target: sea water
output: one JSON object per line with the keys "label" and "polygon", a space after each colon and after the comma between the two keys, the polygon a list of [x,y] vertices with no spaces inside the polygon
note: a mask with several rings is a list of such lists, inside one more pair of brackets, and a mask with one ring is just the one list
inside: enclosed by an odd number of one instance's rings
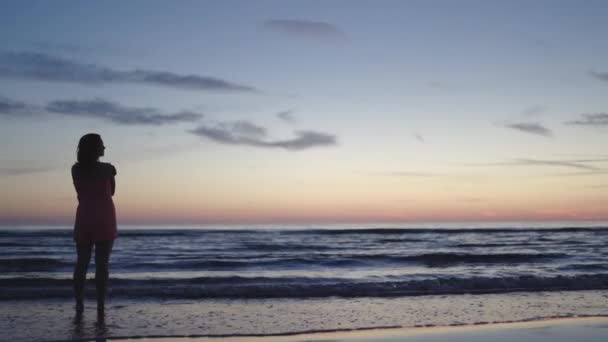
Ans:
{"label": "sea water", "polygon": [[[437,324],[422,313],[433,303],[441,316],[440,325],[467,322],[514,320],[513,310],[534,312],[533,318],[560,315],[560,304],[569,308],[563,313],[576,315],[603,314],[607,306],[605,291],[608,287],[608,225],[502,225],[493,226],[402,227],[398,225],[342,227],[286,228],[276,227],[234,228],[121,228],[111,258],[109,302],[117,305],[116,312],[131,312],[135,307],[143,308],[138,318],[147,322],[157,304],[176,305],[188,311],[188,318],[177,319],[194,322],[198,314],[207,322],[197,328],[189,327],[189,334],[205,335],[213,330],[228,335],[246,333],[282,333],[291,330],[320,330],[322,323],[302,324],[302,319],[311,319],[315,311],[336,317],[335,306],[349,307],[353,314],[342,316],[348,328]],[[6,228],[0,231],[0,305],[10,309],[21,303],[29,307],[28,311],[50,316],[47,302],[52,301],[68,315],[72,296],[71,274],[75,260],[75,250],[69,229]],[[283,318],[299,322],[296,329],[287,324],[275,324],[259,330],[218,322],[222,329],[210,325],[214,305],[218,316],[233,314],[234,309],[263,315],[281,309]],[[442,308],[475,305],[491,303],[495,303],[492,313],[464,315],[442,312]],[[421,321],[408,320],[406,310],[396,320],[396,303],[410,306],[410,313],[416,310]],[[558,299],[581,294],[580,303],[589,307],[573,308],[567,303],[555,304]],[[10,329],[17,329],[21,319],[18,313],[12,313]],[[88,282],[87,294],[94,298],[94,283]],[[361,314],[371,306],[376,310],[373,314]],[[531,305],[546,306],[545,310],[532,310]],[[512,313],[501,318],[501,300],[505,312]],[[172,329],[165,327],[156,333],[162,335]],[[95,265],[91,265],[89,278],[93,278]],[[383,318],[382,310],[392,308]],[[299,318],[291,309],[302,312]],[[551,304],[541,299],[551,297]],[[122,334],[133,335],[123,328]],[[38,311],[31,306],[42,305]],[[376,317],[371,322],[364,317]],[[333,328],[341,328],[335,321]]]}

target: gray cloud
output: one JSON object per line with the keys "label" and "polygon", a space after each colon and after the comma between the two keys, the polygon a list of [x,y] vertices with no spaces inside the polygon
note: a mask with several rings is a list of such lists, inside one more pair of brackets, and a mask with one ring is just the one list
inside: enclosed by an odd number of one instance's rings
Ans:
{"label": "gray cloud", "polygon": [[599,72],[592,70],[590,70],[589,73],[592,77],[602,81],[607,81],[608,83],[608,72]]}
{"label": "gray cloud", "polygon": [[287,140],[281,140],[265,143],[265,145],[272,147],[278,147],[287,149],[292,150],[300,150],[309,148],[313,147],[328,146],[337,145],[337,138],[333,135],[321,132],[302,130],[295,132],[296,138],[291,139]]}
{"label": "gray cloud", "polygon": [[343,32],[333,25],[325,22],[310,21],[304,20],[276,19],[271,19],[263,22],[263,27],[273,30],[292,34],[314,36],[342,36]]}
{"label": "gray cloud", "polygon": [[561,159],[545,160],[547,159],[521,158],[502,162],[484,163],[476,163],[462,164],[467,166],[488,167],[498,166],[533,167],[537,166],[544,167],[548,167],[567,168],[572,169],[568,172],[564,172],[538,175],[542,177],[565,176],[590,176],[604,174],[608,174],[608,170],[602,167],[592,165],[599,163],[608,163],[608,157],[600,155],[596,156],[591,156],[583,158]]}
{"label": "gray cloud", "polygon": [[140,69],[125,71],[117,70],[90,63],[84,63],[40,53],[30,52],[5,52],[0,54],[0,77],[36,80],[54,82],[66,82],[97,85],[121,83],[135,83],[168,87],[173,88],[193,90],[223,91],[256,92],[255,88],[248,86],[229,82],[221,79],[193,74],[189,75],[176,74],[171,72]]}
{"label": "gray cloud", "polygon": [[580,172],[561,173],[553,174],[546,174],[541,176],[544,177],[548,177],[546,176],[557,177],[569,177],[590,176],[595,176],[599,175],[608,174],[608,171],[582,171]]}
{"label": "gray cloud", "polygon": [[424,137],[419,133],[414,133],[414,138],[418,141],[422,143],[426,142],[425,141]]}
{"label": "gray cloud", "polygon": [[290,123],[294,123],[296,120],[294,115],[293,114],[293,110],[284,110],[286,111],[282,111],[276,114],[278,118],[286,122]]}
{"label": "gray cloud", "polygon": [[548,137],[552,135],[551,130],[538,123],[519,122],[521,123],[509,123],[505,124],[505,127],[517,130],[522,132],[534,134]]}
{"label": "gray cloud", "polygon": [[0,95],[0,116],[15,116],[28,115],[32,113],[35,107],[20,101],[15,101]]}
{"label": "gray cloud", "polygon": [[598,171],[602,169],[600,168],[580,163],[576,161],[558,160],[548,160],[526,159],[519,159],[515,161],[515,164],[522,165],[537,165],[554,166],[558,166],[574,168],[583,170],[592,171]]}
{"label": "gray cloud", "polygon": [[202,116],[202,114],[186,111],[170,114],[164,113],[152,108],[128,107],[120,104],[97,98],[97,99],[81,101],[73,100],[63,100],[50,102],[45,108],[48,112],[79,117],[86,117],[100,119],[124,125],[158,125],[198,121]]}
{"label": "gray cloud", "polygon": [[568,162],[581,163],[587,163],[604,162],[608,162],[608,157],[598,157],[596,158],[577,159],[568,160],[570,161]]}
{"label": "gray cloud", "polygon": [[502,162],[486,163],[481,163],[463,164],[467,166],[480,166],[484,167],[493,166],[549,166],[575,169],[579,172],[564,173],[556,174],[559,175],[581,175],[602,174],[608,172],[603,168],[592,164],[601,163],[608,163],[608,157],[602,156],[593,156],[586,158],[558,159],[549,160],[545,159],[523,158],[514,159]]}
{"label": "gray cloud", "polygon": [[267,133],[265,128],[245,121],[231,122],[219,123],[213,126],[202,125],[195,129],[190,131],[192,134],[212,140],[219,143],[235,145],[245,145],[264,148],[282,148],[288,150],[302,150],[315,147],[328,146],[336,145],[337,141],[336,136],[320,132],[310,131],[295,131],[295,138],[284,140],[271,140],[267,139]]}
{"label": "gray cloud", "polygon": [[565,122],[570,125],[576,125],[599,126],[604,126],[608,125],[608,113],[585,113],[581,115],[582,119]]}
{"label": "gray cloud", "polygon": [[598,167],[588,165],[585,163],[599,162],[603,162],[608,161],[608,159],[592,159],[570,160],[546,160],[525,158],[521,158],[510,161],[494,163],[480,164],[468,164],[475,166],[552,166],[574,168],[580,170],[590,171],[595,172],[603,170]]}
{"label": "gray cloud", "polygon": [[231,130],[235,135],[252,139],[260,139],[264,138],[267,134],[267,132],[265,128],[243,120],[241,120],[228,124],[225,123],[221,125],[226,129]]}

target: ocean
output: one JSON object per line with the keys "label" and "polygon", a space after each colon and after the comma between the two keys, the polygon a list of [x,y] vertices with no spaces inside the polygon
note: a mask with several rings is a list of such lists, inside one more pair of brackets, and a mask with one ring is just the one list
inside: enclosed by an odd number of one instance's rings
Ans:
{"label": "ocean", "polygon": [[[579,307],[574,298],[565,315],[607,314],[608,266],[608,225],[566,226],[496,226],[483,228],[462,226],[424,228],[376,225],[372,228],[302,228],[158,229],[121,229],[111,257],[109,301],[125,311],[140,306],[142,321],[149,321],[144,315],[157,303],[190,307],[190,311],[208,312],[210,307],[244,305],[250,308],[261,305],[257,311],[272,312],[266,305],[306,311],[306,305],[329,305],[347,307],[356,303],[369,307],[370,303],[386,303],[383,310],[398,302],[428,310],[422,303],[450,306],[459,301],[481,303],[506,300],[504,310],[520,299],[541,307],[533,309],[535,317],[561,315],[559,309],[544,311],[538,298],[568,298],[580,294]],[[35,312],[44,317],[51,315],[40,303],[51,303],[69,313],[72,298],[71,277],[75,255],[70,229],[30,229],[7,228],[0,231],[0,306],[10,311],[20,305],[31,305],[27,312]],[[190,327],[190,334],[207,334],[210,330],[230,335],[251,331],[237,325],[218,329]],[[489,313],[475,313],[442,322],[449,325],[464,322],[485,322]],[[9,330],[18,328],[23,317],[13,312],[5,328]],[[308,326],[291,313],[300,330],[324,330],[317,324]],[[401,326],[403,321],[387,320],[379,316],[377,322]],[[349,324],[350,329],[374,326],[373,321],[367,324]],[[90,298],[94,298],[94,283],[89,281],[87,291]],[[261,333],[282,333],[275,325]],[[132,336],[133,332],[118,329],[124,336]],[[93,278],[94,266],[92,261],[88,278]],[[504,320],[518,319],[506,314]],[[436,324],[432,319],[421,324]],[[364,309],[352,307],[353,312]]]}
{"label": "ocean", "polygon": [[[367,229],[252,230],[159,229],[123,230],[115,244],[111,260],[111,283],[110,296],[132,298],[247,298],[374,297],[529,291],[590,290],[608,288],[608,227],[562,227],[564,228],[416,229],[383,228]],[[76,258],[70,230],[5,230],[0,233],[0,299],[71,297],[71,273]]]}

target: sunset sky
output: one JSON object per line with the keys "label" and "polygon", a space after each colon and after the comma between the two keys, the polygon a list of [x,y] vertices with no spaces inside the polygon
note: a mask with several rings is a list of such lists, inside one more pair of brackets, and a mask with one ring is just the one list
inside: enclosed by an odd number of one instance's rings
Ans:
{"label": "sunset sky", "polygon": [[1,1],[0,12],[0,224],[72,224],[77,203],[70,175],[79,137],[88,132],[99,132],[107,146],[105,160],[118,168],[115,202],[120,224],[151,224],[487,221],[536,220],[608,220],[608,1],[301,1]]}

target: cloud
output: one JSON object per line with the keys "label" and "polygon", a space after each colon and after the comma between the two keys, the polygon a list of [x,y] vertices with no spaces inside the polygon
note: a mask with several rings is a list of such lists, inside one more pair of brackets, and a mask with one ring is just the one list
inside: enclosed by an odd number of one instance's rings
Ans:
{"label": "cloud", "polygon": [[570,125],[576,125],[599,126],[604,126],[608,125],[608,113],[586,113],[582,114],[581,113],[582,119],[576,120],[565,122],[565,124]]}
{"label": "cloud", "polygon": [[577,159],[570,160],[570,162],[579,163],[585,163],[604,162],[608,162],[608,157],[597,157],[595,158]]}
{"label": "cloud", "polygon": [[282,111],[276,114],[278,118],[286,122],[290,123],[294,123],[296,120],[293,114],[293,110],[284,110],[286,111]]}
{"label": "cloud", "polygon": [[592,70],[590,70],[589,73],[592,77],[602,81],[607,81],[608,83],[608,72],[599,72]]}
{"label": "cloud", "polygon": [[519,122],[521,123],[509,123],[505,124],[505,127],[517,130],[522,132],[539,135],[548,137],[552,135],[552,131],[539,123]]}
{"label": "cloud", "polygon": [[150,125],[157,126],[167,124],[173,124],[183,122],[194,122],[199,120],[204,116],[202,114],[190,111],[183,111],[175,113],[164,113],[154,108],[142,107],[130,107],[99,98],[91,100],[60,100],[49,102],[46,106],[42,108],[19,101],[12,100],[0,95],[0,116],[13,117],[22,117],[26,115],[31,115],[34,111],[41,112],[79,117],[92,118],[110,121],[118,124],[129,125]]}
{"label": "cloud", "polygon": [[424,137],[419,133],[414,133],[414,135],[413,135],[415,139],[419,142],[424,143],[425,141]]}
{"label": "cloud", "polygon": [[574,160],[546,160],[523,158],[521,158],[506,162],[491,163],[485,164],[470,164],[468,165],[487,166],[553,166],[573,168],[581,170],[597,172],[602,170],[601,168],[585,164],[586,163],[597,162],[601,162],[608,161],[608,159],[596,159]]}
{"label": "cloud", "polygon": [[562,160],[548,160],[526,159],[518,159],[515,164],[524,165],[539,165],[554,166],[558,166],[574,168],[589,171],[600,171],[601,168],[580,163],[581,162]]}
{"label": "cloud", "polygon": [[275,31],[298,35],[317,36],[342,36],[343,32],[333,25],[325,22],[310,21],[304,20],[278,19],[271,19],[263,22],[263,27]]}
{"label": "cloud", "polygon": [[[267,131],[264,127],[258,126],[247,121],[241,120],[240,121],[236,121],[228,125],[233,132],[233,133],[239,136],[254,139],[262,139],[267,135]],[[226,124],[223,125],[226,127]]]}
{"label": "cloud", "polygon": [[0,54],[0,77],[56,82],[66,82],[97,85],[110,84],[132,83],[161,86],[180,89],[233,92],[257,92],[258,90],[252,87],[226,81],[221,79],[193,74],[187,75],[178,74],[166,71],[159,71],[140,69],[125,71],[117,70],[90,63],[83,63],[42,53],[28,52],[5,52]]}
{"label": "cloud", "polygon": [[13,116],[30,115],[35,108],[35,107],[20,101],[15,101],[0,95],[0,116]]}
{"label": "cloud", "polygon": [[288,150],[302,150],[310,148],[317,147],[337,145],[337,138],[333,135],[320,132],[300,130],[295,132],[295,138],[284,140],[271,140],[267,139],[267,133],[265,128],[246,121],[237,121],[235,122],[229,122],[219,123],[214,126],[202,125],[195,129],[188,132],[195,135],[209,139],[222,144],[239,145],[245,145],[263,148],[282,148]]}
{"label": "cloud", "polygon": [[564,159],[552,160],[528,158],[513,159],[509,161],[489,163],[469,164],[464,164],[468,166],[545,166],[549,166],[569,168],[579,170],[579,172],[566,174],[557,174],[560,175],[576,175],[599,174],[608,172],[603,168],[588,164],[597,163],[604,163],[608,162],[608,157],[598,156],[599,157],[572,159]]}
{"label": "cloud", "polygon": [[595,176],[599,175],[608,174],[608,171],[582,171],[580,172],[560,173],[554,174],[550,174],[542,175],[542,177],[548,177],[546,176],[557,177],[563,177],[584,176]]}
{"label": "cloud", "polygon": [[543,177],[548,176],[583,176],[604,174],[608,174],[608,170],[604,168],[588,164],[599,163],[608,163],[608,156],[599,155],[597,156],[590,156],[583,158],[562,159],[554,160],[524,158],[514,159],[510,161],[493,163],[477,164],[466,164],[470,166],[553,166],[574,169],[578,170],[575,172],[563,173],[543,175]]}
{"label": "cloud", "polygon": [[124,125],[158,125],[198,121],[202,116],[202,114],[186,111],[170,114],[163,113],[153,108],[129,107],[102,99],[98,99],[80,101],[76,100],[63,100],[50,102],[45,108],[48,112],[72,116],[93,118],[105,120]]}

